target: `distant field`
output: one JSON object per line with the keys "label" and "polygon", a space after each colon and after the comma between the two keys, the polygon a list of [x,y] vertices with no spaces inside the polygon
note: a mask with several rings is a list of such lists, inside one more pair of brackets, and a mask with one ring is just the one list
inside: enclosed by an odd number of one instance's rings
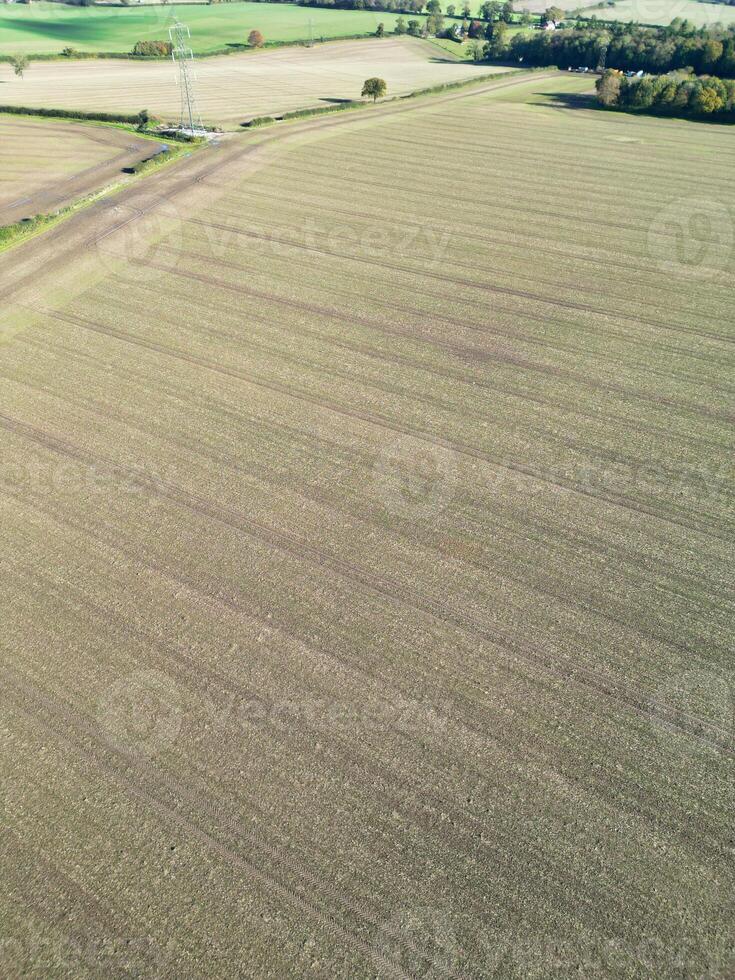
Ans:
{"label": "distant field", "polygon": [[309,8],[288,4],[239,2],[208,5],[163,5],[134,8],[73,7],[54,3],[0,4],[0,54],[31,53],[57,53],[68,46],[87,52],[129,52],[137,40],[167,40],[169,27],[177,15],[190,27],[192,48],[195,52],[204,53],[232,45],[245,44],[251,29],[259,29],[267,41],[293,41],[309,39],[311,19],[314,38],[332,38],[372,32],[383,21],[387,31],[392,30],[397,15],[364,11],[346,11]]}
{"label": "distant field", "polygon": [[501,79],[493,90],[417,100],[230,137],[0,258],[0,470],[3,876],[0,904],[6,975],[39,977],[284,977],[651,980],[732,977],[733,813],[733,367],[734,190],[730,128],[588,109],[590,78],[544,73],[529,80]]}
{"label": "distant field", "polygon": [[619,0],[614,7],[601,9],[590,9],[586,12],[587,16],[595,15],[601,19],[624,21],[622,22],[637,21],[642,23],[667,25],[675,18],[687,19],[698,26],[705,26],[720,22],[724,24],[735,24],[735,7],[722,4],[703,3],[696,0]]}
{"label": "distant field", "polygon": [[[58,53],[67,46],[86,52],[129,52],[137,40],[165,40],[176,15],[189,25],[192,33],[192,47],[195,52],[206,53],[245,44],[250,30],[258,28],[268,41],[299,41],[313,37],[329,39],[373,32],[381,21],[391,33],[398,15],[384,12],[331,10],[294,5],[244,2],[215,4],[143,5],[128,8],[95,6],[84,8],[41,2],[29,4],[0,4],[0,55]],[[700,25],[720,21],[727,23],[735,22],[735,7],[700,3],[695,0],[620,0],[614,8],[590,9],[589,14],[608,19],[636,20],[648,23],[668,23],[676,16],[686,17]],[[525,7],[537,12],[548,7],[546,0],[531,0],[526,5],[516,5],[519,11]]]}
{"label": "distant field", "polygon": [[118,129],[42,119],[19,118],[11,115],[0,115],[0,225],[6,225],[25,217],[46,211],[91,190],[132,163],[153,153],[155,144]]}
{"label": "distant field", "polygon": [[[562,8],[568,11],[584,8],[587,16],[595,16],[601,19],[610,20],[633,21],[650,24],[667,24],[677,17],[686,18],[701,27],[718,21],[728,24],[735,20],[735,8],[722,4],[710,4],[693,0],[617,0],[614,7],[599,7],[599,0],[580,0],[576,3],[562,4]],[[528,10],[534,13],[541,13],[551,5],[547,0],[520,0],[514,4],[517,11]]]}
{"label": "distant field", "polygon": [[[233,128],[253,116],[359,98],[364,79],[377,74],[387,80],[389,96],[443,83],[462,80],[507,69],[450,61],[433,45],[418,39],[404,37],[338,42],[307,48],[300,47],[207,59],[198,64],[196,92],[205,123]],[[136,112],[144,107],[164,119],[175,117],[180,105],[175,70],[169,61],[137,63],[106,60],[35,62],[21,80],[8,73],[0,87],[0,103],[107,111]]]}
{"label": "distant field", "polygon": [[[514,8],[518,13],[527,10],[533,13],[542,13],[552,5],[548,0],[517,0],[514,4]],[[596,5],[600,0],[578,0],[580,2],[563,4],[555,4],[561,6],[563,10],[570,10]]]}

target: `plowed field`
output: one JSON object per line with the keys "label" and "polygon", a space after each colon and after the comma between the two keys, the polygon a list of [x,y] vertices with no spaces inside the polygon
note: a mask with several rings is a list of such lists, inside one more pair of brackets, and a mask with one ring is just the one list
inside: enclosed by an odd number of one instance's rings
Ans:
{"label": "plowed field", "polygon": [[0,900],[5,971],[67,976],[724,977],[732,973],[733,653],[733,188],[727,128],[602,113],[575,102],[587,80],[551,75],[496,88],[232,137],[0,258],[1,497],[4,886]]}

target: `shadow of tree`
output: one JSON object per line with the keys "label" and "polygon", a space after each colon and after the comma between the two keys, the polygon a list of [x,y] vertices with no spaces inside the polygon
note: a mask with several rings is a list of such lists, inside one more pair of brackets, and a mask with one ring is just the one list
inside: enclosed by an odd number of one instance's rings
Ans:
{"label": "shadow of tree", "polygon": [[551,92],[546,91],[537,93],[545,98],[545,104],[554,108],[575,109],[600,109],[604,108],[597,102],[594,92],[586,93],[581,93]]}

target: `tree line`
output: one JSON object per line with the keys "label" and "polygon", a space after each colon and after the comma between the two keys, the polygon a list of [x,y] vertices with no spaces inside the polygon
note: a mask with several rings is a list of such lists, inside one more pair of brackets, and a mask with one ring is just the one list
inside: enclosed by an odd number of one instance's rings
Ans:
{"label": "tree line", "polygon": [[495,51],[488,51],[488,57],[508,57],[533,66],[555,65],[561,68],[584,66],[647,72],[657,74],[687,68],[698,74],[712,74],[726,78],[735,77],[735,26],[727,27],[691,28],[684,22],[678,29],[642,27],[634,24],[603,27],[595,24],[550,32],[518,33],[508,44]]}
{"label": "tree line", "polygon": [[628,78],[618,71],[608,68],[596,82],[598,102],[606,107],[633,112],[644,112],[683,117],[714,117],[735,119],[735,79],[723,79],[713,76],[695,77],[687,73],[675,72],[662,75],[650,75],[639,78]]}
{"label": "tree line", "polygon": [[[417,14],[423,12],[425,7],[428,14],[442,14],[439,0],[296,0],[300,5],[307,6],[353,10],[369,10],[410,14]],[[515,14],[512,0],[486,0],[478,6],[477,18],[486,21],[502,21],[509,23],[516,21],[526,26],[531,24],[536,18],[527,13]],[[448,4],[443,12],[448,16],[469,19],[473,16],[471,4],[467,0]],[[554,19],[562,19],[563,13],[559,7],[548,8],[555,13]],[[275,0],[275,2],[292,2],[292,0]]]}
{"label": "tree line", "polygon": [[[300,5],[305,6],[351,10],[371,10],[383,12],[395,12],[408,14],[415,13],[421,13],[426,5],[426,0],[298,0]],[[286,0],[279,0],[280,3]]]}

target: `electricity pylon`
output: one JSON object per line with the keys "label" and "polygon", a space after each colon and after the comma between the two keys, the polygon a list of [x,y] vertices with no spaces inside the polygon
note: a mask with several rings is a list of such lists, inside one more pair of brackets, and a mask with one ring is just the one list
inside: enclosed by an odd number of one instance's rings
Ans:
{"label": "electricity pylon", "polygon": [[194,63],[194,55],[189,43],[190,37],[190,32],[188,27],[180,22],[177,17],[174,24],[169,30],[169,35],[172,47],[172,60],[179,70],[180,103],[181,101],[179,128],[192,135],[202,136],[206,133],[196,103],[193,86],[195,80]]}

